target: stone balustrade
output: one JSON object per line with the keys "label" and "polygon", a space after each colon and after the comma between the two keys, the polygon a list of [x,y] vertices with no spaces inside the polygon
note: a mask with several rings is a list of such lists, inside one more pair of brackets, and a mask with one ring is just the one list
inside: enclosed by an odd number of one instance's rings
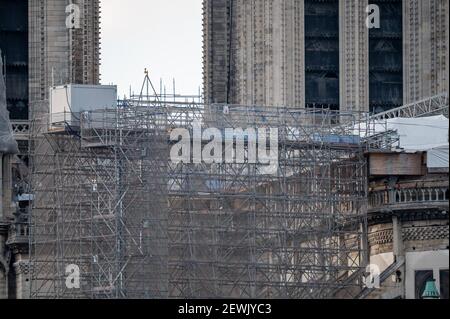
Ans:
{"label": "stone balustrade", "polygon": [[396,189],[376,191],[369,193],[369,208],[374,209],[389,205],[391,205],[421,203],[448,202],[449,198],[449,187],[433,187],[429,188],[412,188]]}

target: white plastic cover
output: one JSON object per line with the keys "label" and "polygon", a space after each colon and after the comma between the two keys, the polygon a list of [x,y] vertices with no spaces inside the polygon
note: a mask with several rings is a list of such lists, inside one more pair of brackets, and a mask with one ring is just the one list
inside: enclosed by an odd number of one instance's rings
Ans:
{"label": "white plastic cover", "polygon": [[395,130],[397,131],[400,137],[400,144],[399,146],[407,151],[426,151],[449,143],[449,139],[448,133],[449,131],[449,120],[443,115],[419,118],[396,118],[388,120],[388,129]]}
{"label": "white plastic cover", "polygon": [[18,146],[13,134],[11,123],[9,119],[9,113],[7,109],[6,93],[6,89],[5,82],[3,74],[3,64],[2,60],[1,51],[0,52],[0,153],[7,154],[14,154],[18,153]]}
{"label": "white plastic cover", "polygon": [[438,147],[432,149],[427,152],[427,167],[433,169],[449,168],[449,144]]}
{"label": "white plastic cover", "polygon": [[393,145],[394,148],[399,148],[409,152],[422,151],[426,151],[449,144],[449,120],[443,115],[436,116],[417,118],[395,118],[382,121],[371,122],[369,132],[373,134],[381,133],[390,130],[396,131],[399,136],[399,142],[397,145]]}

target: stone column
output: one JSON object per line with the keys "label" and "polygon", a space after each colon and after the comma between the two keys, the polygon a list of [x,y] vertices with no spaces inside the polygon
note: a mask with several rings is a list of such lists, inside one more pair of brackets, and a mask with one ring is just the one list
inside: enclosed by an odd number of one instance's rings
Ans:
{"label": "stone column", "polygon": [[1,220],[1,215],[0,217],[0,299],[8,299],[8,271],[9,267],[6,258],[5,254],[6,248],[5,243],[6,245],[7,228],[7,224]]}
{"label": "stone column", "polygon": [[[3,201],[3,155],[4,154],[0,153],[0,221],[2,220],[4,216]],[[0,253],[2,248],[0,244]],[[1,74],[0,76],[2,76]]]}
{"label": "stone column", "polygon": [[341,68],[340,73],[340,109],[346,111],[354,111],[369,112],[369,30],[366,25],[366,19],[367,15],[366,10],[369,0],[345,0],[340,2],[340,64]]}
{"label": "stone column", "polygon": [[3,197],[3,154],[0,154],[0,299],[7,299],[7,275],[5,262],[4,258],[5,246],[5,230],[7,229],[2,228],[2,224],[4,216]]}
{"label": "stone column", "polygon": [[449,27],[448,17],[449,13],[449,0],[403,0],[403,8],[404,66],[404,103],[407,104],[432,96],[445,92],[449,90]]}
{"label": "stone column", "polygon": [[0,300],[9,298],[8,297],[8,293],[7,286],[8,286],[7,275],[6,271],[1,263],[0,264]]}
{"label": "stone column", "polygon": [[13,266],[15,271],[16,277],[16,299],[30,299],[30,265],[28,260],[21,260],[14,263]]}
{"label": "stone column", "polygon": [[1,161],[2,167],[2,172],[0,175],[1,186],[2,190],[0,192],[1,195],[0,206],[2,206],[0,209],[0,220],[4,220],[7,218],[12,217],[12,171],[11,167],[12,155],[4,155]]}
{"label": "stone column", "polygon": [[397,260],[404,257],[404,249],[402,231],[402,225],[401,221],[398,216],[394,216],[392,217],[393,221],[393,252],[396,260]]}

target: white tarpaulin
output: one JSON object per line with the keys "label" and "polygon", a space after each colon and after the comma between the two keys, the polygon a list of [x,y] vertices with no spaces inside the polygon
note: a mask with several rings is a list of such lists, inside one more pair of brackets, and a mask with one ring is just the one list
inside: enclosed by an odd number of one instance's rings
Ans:
{"label": "white tarpaulin", "polygon": [[394,130],[398,132],[400,139],[400,148],[404,149],[407,151],[425,151],[448,144],[449,120],[443,115],[419,118],[396,118],[387,120],[387,128],[390,130]]}
{"label": "white tarpaulin", "polygon": [[365,128],[364,133],[362,137],[369,135],[382,133],[388,131],[396,131],[399,137],[399,143],[393,146],[393,148],[399,148],[408,151],[426,151],[449,144],[449,120],[443,115],[418,118],[395,118],[384,120],[378,120],[369,124],[369,127],[365,127],[365,124],[354,127],[356,133],[359,127]]}
{"label": "white tarpaulin", "polygon": [[449,168],[449,146],[448,144],[443,146],[437,147],[432,149],[427,152],[427,167],[431,169]]}

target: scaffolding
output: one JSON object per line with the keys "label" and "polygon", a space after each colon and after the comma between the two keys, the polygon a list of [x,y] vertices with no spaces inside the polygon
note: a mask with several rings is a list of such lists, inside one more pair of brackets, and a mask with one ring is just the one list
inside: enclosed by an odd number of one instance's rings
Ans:
{"label": "scaffolding", "polygon": [[[370,144],[363,136],[370,136],[364,113],[308,109],[258,107],[157,102],[140,99],[123,102],[117,109],[87,112],[80,115],[79,126],[52,128],[37,120],[32,127],[32,184],[35,198],[31,218],[31,298],[338,298],[351,298],[361,291],[367,256],[366,246],[367,176],[364,154]],[[169,137],[175,129],[183,128],[192,133],[198,122],[205,129],[210,127],[224,133],[225,129],[274,128],[278,130],[278,159],[276,169],[268,174],[265,165],[245,158],[243,162],[194,163],[190,161],[176,162],[171,160],[170,153],[174,143]],[[67,284],[69,265],[76,265],[80,271],[81,287],[72,290]],[[246,155],[251,145],[248,135],[234,137],[232,147],[242,146]],[[207,138],[201,141],[203,147],[209,142]]]}

